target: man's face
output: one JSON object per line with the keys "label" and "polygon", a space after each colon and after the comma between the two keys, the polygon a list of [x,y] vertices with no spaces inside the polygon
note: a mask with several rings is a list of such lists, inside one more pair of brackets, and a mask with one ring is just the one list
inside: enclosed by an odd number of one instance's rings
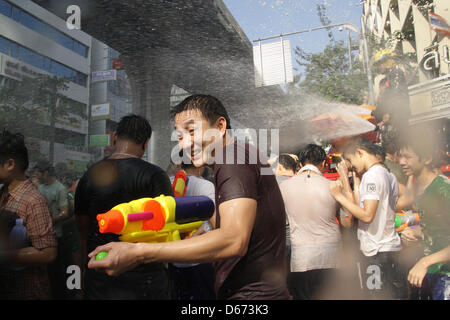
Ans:
{"label": "man's face", "polygon": [[9,159],[2,164],[0,164],[0,183],[9,183],[15,164],[13,159]]}
{"label": "man's face", "polygon": [[357,152],[353,154],[345,154],[344,157],[345,160],[347,165],[350,164],[349,171],[351,170],[356,171],[357,175],[362,175],[364,172],[364,164],[361,153]]}
{"label": "man's face", "polygon": [[2,184],[7,182],[8,178],[8,171],[5,164],[0,164],[0,183]]}
{"label": "man's face", "polygon": [[199,110],[193,109],[195,110],[187,110],[179,113],[175,116],[174,121],[178,142],[179,148],[182,149],[184,154],[188,156],[196,167],[201,167],[207,164],[212,164],[214,155],[214,148],[221,145],[220,137],[222,137],[220,127],[217,122],[213,126],[207,121]]}
{"label": "man's face", "polygon": [[40,172],[39,170],[35,170],[34,173],[35,179],[36,177],[40,184],[46,184],[48,181],[48,172]]}
{"label": "man's face", "polygon": [[424,166],[424,165],[423,161],[421,161],[418,155],[410,148],[402,148],[400,151],[398,158],[400,166],[401,166],[404,173],[408,176],[416,176],[420,173]]}

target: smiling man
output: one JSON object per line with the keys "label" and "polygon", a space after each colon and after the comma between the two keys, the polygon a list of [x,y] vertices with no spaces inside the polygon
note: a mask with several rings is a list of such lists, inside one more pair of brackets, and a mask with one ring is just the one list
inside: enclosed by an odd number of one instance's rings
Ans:
{"label": "smiling man", "polygon": [[[274,176],[261,174],[261,169],[270,166],[259,159],[257,149],[247,144],[235,141],[227,130],[231,128],[228,115],[221,102],[212,96],[204,95],[194,95],[187,98],[172,110],[179,146],[197,168],[208,164],[214,168],[214,182],[216,190],[216,211],[211,221],[215,230],[192,238],[174,242],[151,244],[112,243],[99,247],[90,254],[91,260],[88,267],[106,271],[110,275],[119,274],[139,264],[158,261],[171,262],[213,262],[215,269],[215,285],[218,299],[286,299],[290,297],[286,287],[286,275],[284,271],[285,237],[285,210],[281,194]],[[104,260],[96,261],[94,256],[101,251],[110,251]]]}
{"label": "smiling man", "polygon": [[[450,299],[450,209],[450,181],[446,176],[438,175],[434,169],[436,161],[436,147],[433,142],[437,140],[428,129],[423,128],[419,130],[411,130],[401,139],[399,163],[406,175],[416,178],[415,205],[420,215],[420,224],[423,234],[424,253],[425,257],[419,260],[409,272],[408,280],[413,286],[422,287],[425,278],[432,289],[431,296],[436,300]],[[408,229],[401,235],[410,240],[420,240],[421,235],[416,232],[417,229]]]}

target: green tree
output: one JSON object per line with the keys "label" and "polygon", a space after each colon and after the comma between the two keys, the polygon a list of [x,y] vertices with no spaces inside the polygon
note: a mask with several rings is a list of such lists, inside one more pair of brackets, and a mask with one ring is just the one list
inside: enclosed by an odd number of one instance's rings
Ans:
{"label": "green tree", "polygon": [[87,117],[85,111],[73,105],[69,99],[63,94],[68,88],[68,79],[46,75],[41,75],[34,78],[25,77],[20,81],[12,81],[5,85],[0,87],[0,128],[8,129],[12,131],[19,132],[28,137],[34,137],[45,138],[50,144],[49,160],[53,163],[55,136],[56,132],[55,125],[58,120],[63,119],[73,122],[77,120],[74,115],[78,116],[84,119]]}
{"label": "green tree", "polygon": [[304,72],[296,75],[295,83],[295,87],[308,94],[312,94],[333,101],[355,104],[362,104],[367,90],[367,82],[365,73],[363,71],[362,64],[358,61],[354,62],[351,71],[349,67],[349,61],[348,50],[343,41],[330,42],[326,47],[323,52],[309,54],[297,46],[295,50],[295,59],[298,65],[304,68]]}

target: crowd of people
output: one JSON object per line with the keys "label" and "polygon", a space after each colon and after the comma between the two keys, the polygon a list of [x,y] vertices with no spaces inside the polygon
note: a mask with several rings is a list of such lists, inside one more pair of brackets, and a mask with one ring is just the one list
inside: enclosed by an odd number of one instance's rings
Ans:
{"label": "crowd of people", "polygon": [[[2,299],[73,299],[80,296],[79,292],[67,290],[66,281],[66,272],[68,265],[80,265],[79,250],[79,236],[74,215],[74,196],[77,180],[76,175],[68,170],[57,170],[47,161],[38,161],[33,167],[29,168],[28,152],[24,142],[24,137],[19,133],[14,134],[4,130],[0,137],[0,156],[3,163],[0,181],[0,232],[1,238],[0,245],[1,257],[0,276],[2,285],[0,290]],[[12,230],[19,224],[25,226],[24,236],[20,237],[14,236]]]}
{"label": "crowd of people", "polygon": [[[309,144],[296,153],[283,154],[268,161],[253,145],[235,140],[230,133],[230,120],[226,110],[219,100],[209,95],[192,95],[170,110],[183,160],[180,164],[172,162],[166,171],[141,159],[151,138],[152,129],[147,119],[136,115],[125,116],[119,122],[113,138],[114,153],[89,167],[80,179],[59,176],[48,162],[37,163],[27,175],[29,163],[23,136],[4,131],[0,135],[0,278],[0,299],[149,299],[153,300],[276,299],[450,299],[450,182],[437,167],[433,138],[424,130],[409,130],[407,134],[383,132],[382,144],[377,144],[361,136],[351,137],[337,149],[342,154],[336,168],[340,178],[333,181],[324,177],[327,166],[327,153],[321,145]],[[208,196],[215,204],[215,215],[193,234],[180,241],[149,243],[120,242],[118,234],[99,232],[97,216],[119,204],[146,197],[174,196],[172,184],[179,169],[187,173],[186,196]],[[397,212],[418,212],[420,223],[399,229],[396,225]],[[75,289],[67,285],[67,267],[71,265],[80,266],[81,285]],[[21,218],[26,229],[26,241],[19,246],[11,236]],[[195,132],[199,128],[218,132],[214,139]],[[104,259],[95,259],[102,250],[108,253]],[[272,174],[264,174],[264,169],[272,169]],[[256,153],[256,161],[250,161]]]}

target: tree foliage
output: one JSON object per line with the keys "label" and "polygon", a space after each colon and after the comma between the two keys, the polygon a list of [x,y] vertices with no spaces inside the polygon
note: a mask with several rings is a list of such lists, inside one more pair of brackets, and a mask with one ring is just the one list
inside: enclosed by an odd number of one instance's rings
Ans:
{"label": "tree foliage", "polygon": [[59,120],[63,119],[71,123],[78,120],[76,117],[87,118],[86,111],[75,106],[64,94],[68,87],[68,80],[47,75],[41,75],[35,78],[24,77],[21,81],[10,81],[5,85],[0,87],[0,128],[9,130],[15,132],[20,132],[27,137],[31,137],[44,138],[51,143],[50,160],[53,158],[53,145],[55,141],[55,123]]}
{"label": "tree foliage", "polygon": [[351,71],[349,64],[348,50],[343,41],[329,43],[326,47],[323,52],[315,53],[307,53],[298,47],[295,50],[296,61],[299,66],[304,67],[304,72],[296,76],[296,86],[305,92],[334,101],[355,104],[362,104],[366,93],[367,83],[366,76],[363,71],[362,65],[358,61],[354,62]]}

